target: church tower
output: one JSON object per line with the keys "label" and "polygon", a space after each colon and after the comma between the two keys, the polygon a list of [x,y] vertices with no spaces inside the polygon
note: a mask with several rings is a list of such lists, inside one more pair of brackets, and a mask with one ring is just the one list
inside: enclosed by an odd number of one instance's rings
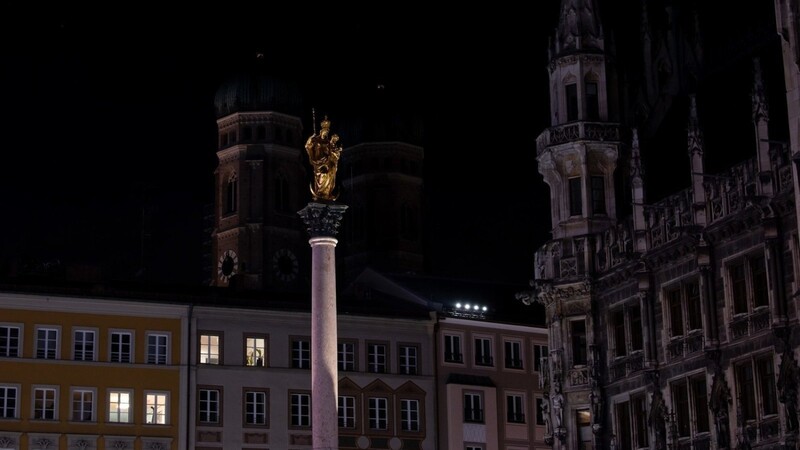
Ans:
{"label": "church tower", "polygon": [[552,230],[552,239],[536,256],[536,285],[539,299],[545,306],[549,331],[549,354],[542,366],[548,368],[541,381],[548,409],[545,440],[556,449],[597,448],[604,438],[603,392],[600,377],[601,358],[598,344],[602,335],[597,302],[593,297],[592,267],[605,265],[609,258],[602,251],[607,243],[616,241],[615,173],[620,149],[620,124],[611,122],[612,103],[604,36],[595,0],[562,0],[558,26],[551,44],[549,69],[551,125],[537,137],[537,156],[538,168],[550,190]]}
{"label": "church tower", "polygon": [[308,196],[305,168],[303,164],[303,137],[300,113],[302,105],[298,87],[269,75],[260,59],[257,66],[228,80],[218,90],[215,98],[218,132],[218,164],[215,175],[214,229],[212,235],[212,251],[214,262],[211,285],[220,286],[234,285],[249,289],[259,289],[267,287],[290,288],[302,281],[305,265],[303,228],[297,213]]}

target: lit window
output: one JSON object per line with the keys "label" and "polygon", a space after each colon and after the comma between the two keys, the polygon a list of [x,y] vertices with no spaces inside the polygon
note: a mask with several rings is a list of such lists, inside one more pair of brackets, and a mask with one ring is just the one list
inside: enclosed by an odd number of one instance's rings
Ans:
{"label": "lit window", "polygon": [[412,399],[400,399],[401,408],[400,411],[401,415],[400,419],[401,423],[401,431],[419,431],[419,401]]}
{"label": "lit window", "polygon": [[111,332],[110,341],[110,361],[116,363],[132,363],[132,334],[129,332]]}
{"label": "lit window", "polygon": [[131,414],[132,408],[131,399],[132,401],[132,395],[130,391],[124,390],[111,390],[109,392],[108,421],[114,423],[130,423],[132,418]]}
{"label": "lit window", "polygon": [[251,425],[260,426],[266,425],[267,411],[267,394],[263,391],[245,391],[245,425]]}
{"label": "lit window", "polygon": [[58,330],[53,328],[37,328],[37,340],[36,357],[39,359],[56,359],[58,354],[57,350],[58,348]]}
{"label": "lit window", "polygon": [[74,330],[74,360],[83,361],[94,361],[95,336],[95,332],[88,330]]}
{"label": "lit window", "polygon": [[217,334],[204,334],[206,333],[200,335],[200,364],[209,364],[216,365],[220,364],[221,337]]}
{"label": "lit window", "polygon": [[216,389],[199,389],[198,402],[198,419],[200,423],[209,424],[218,424],[220,421],[220,391]]}
{"label": "lit window", "polygon": [[77,422],[82,422],[93,421],[94,395],[94,391],[85,389],[72,389],[72,409],[71,420]]}
{"label": "lit window", "polygon": [[368,398],[369,422],[369,428],[373,430],[386,430],[388,422],[388,401],[386,398],[374,397]]}
{"label": "lit window", "polygon": [[292,367],[300,369],[310,369],[310,342],[307,340],[292,340]]}
{"label": "lit window", "polygon": [[311,398],[309,394],[299,393],[293,393],[290,398],[291,400],[291,425],[297,427],[307,427],[311,426],[311,416],[310,412],[311,404]]}
{"label": "lit window", "polygon": [[167,364],[168,356],[167,358],[168,346],[168,335],[164,334],[147,334],[147,363],[150,364],[161,364],[159,365]]}
{"label": "lit window", "polygon": [[148,392],[145,396],[146,401],[145,402],[146,409],[145,422],[148,424],[167,424],[168,406],[168,398],[166,393],[156,393]]}
{"label": "lit window", "polygon": [[266,354],[266,337],[250,336],[245,336],[245,356],[246,354],[245,366],[264,367],[266,362],[265,354]]}
{"label": "lit window", "polygon": [[20,357],[20,327],[12,326],[0,326],[0,357]]}
{"label": "lit window", "polygon": [[34,388],[34,419],[43,420],[54,420],[56,417],[56,401],[57,397],[55,388]]}
{"label": "lit window", "polygon": [[338,426],[341,428],[355,428],[355,397],[351,396],[338,396]]}

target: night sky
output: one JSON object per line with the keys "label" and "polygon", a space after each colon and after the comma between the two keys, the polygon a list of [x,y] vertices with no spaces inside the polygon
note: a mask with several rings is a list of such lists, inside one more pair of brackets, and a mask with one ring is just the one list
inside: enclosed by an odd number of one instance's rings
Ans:
{"label": "night sky", "polygon": [[[5,206],[0,228],[0,273],[57,260],[71,265],[100,266],[108,278],[131,279],[144,267],[144,280],[196,286],[202,277],[203,206],[211,202],[216,143],[213,97],[218,86],[260,52],[276,75],[295,80],[305,88],[307,103],[330,115],[335,129],[338,118],[366,110],[379,83],[401,110],[425,117],[428,257],[433,274],[524,283],[532,276],[532,251],[549,237],[549,193],[535,167],[535,138],[548,123],[547,39],[558,18],[558,1],[550,0],[534,14],[525,13],[530,4],[502,10],[428,11],[429,7],[373,5],[367,10],[312,10],[299,3],[290,10],[229,1],[209,9],[171,10],[142,3],[108,3],[97,10],[64,3],[50,7],[23,2],[0,2],[0,146],[3,156],[0,196]],[[717,159],[739,159],[753,148],[731,151],[731,143],[748,142],[750,72],[741,77],[708,83],[707,120],[708,153]],[[646,163],[661,168],[669,145],[685,156],[685,133],[669,139],[654,139],[652,149],[642,149]],[[680,176],[653,169],[650,182],[663,196]],[[631,23],[622,6],[639,2],[624,0],[603,13],[617,24]],[[732,114],[745,125],[737,136],[728,134]],[[728,71],[750,63],[745,54],[729,63]],[[685,128],[685,116],[682,112],[672,127]],[[715,104],[716,99],[731,96],[724,109]],[[723,40],[715,29],[711,42]]]}

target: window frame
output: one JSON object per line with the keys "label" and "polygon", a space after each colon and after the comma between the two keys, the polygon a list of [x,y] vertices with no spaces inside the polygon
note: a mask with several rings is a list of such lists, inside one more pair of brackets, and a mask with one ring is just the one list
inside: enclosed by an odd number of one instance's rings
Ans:
{"label": "window frame", "polygon": [[[736,396],[737,399],[742,399],[746,392],[743,392],[739,369],[745,365],[749,365],[752,375],[752,385],[750,388],[753,394],[752,403],[754,410],[754,418],[750,418],[745,415],[745,406],[744,401],[741,401],[742,412],[742,420],[747,424],[758,424],[775,418],[780,416],[780,406],[778,400],[778,395],[776,381],[775,377],[778,372],[775,367],[776,361],[775,354],[771,351],[754,353],[731,361],[731,366],[733,371]],[[758,363],[769,358],[771,373],[766,379],[771,382],[772,398],[770,404],[775,406],[775,412],[768,412],[765,410],[766,406],[764,389],[766,385],[762,379],[765,375],[760,372]],[[739,405],[736,405],[738,411]]]}
{"label": "window frame", "polygon": [[[495,368],[494,355],[494,340],[492,336],[486,335],[476,334],[472,336],[473,344],[473,357],[474,355],[473,363],[475,367]],[[481,344],[479,346],[479,340]]]}
{"label": "window frame", "polygon": [[533,356],[534,360],[533,367],[533,372],[537,373],[541,373],[542,369],[542,362],[541,358],[545,357],[549,359],[549,345],[533,343]]}
{"label": "window frame", "polygon": [[[416,343],[398,343],[397,346],[398,360],[397,364],[398,369],[398,373],[406,375],[420,375],[420,345]],[[413,355],[409,355],[407,351],[413,349]]]}
{"label": "window frame", "polygon": [[[726,316],[729,321],[741,318],[770,309],[772,302],[772,292],[765,249],[762,245],[755,248],[727,258],[723,261],[722,268],[724,284],[725,302],[728,312]],[[731,268],[742,266],[744,278],[744,304],[746,311],[737,312],[736,292]],[[765,304],[756,305],[756,283],[754,279],[754,260],[762,260],[763,268]]]}
{"label": "window frame", "polygon": [[[167,426],[171,425],[170,415],[171,413],[170,406],[171,400],[169,391],[151,390],[146,390],[143,392],[144,418],[143,423],[146,425]],[[148,421],[148,413],[152,405],[156,407],[163,406],[163,413],[159,413],[157,408],[152,417],[154,421]],[[156,401],[151,405],[148,401],[148,396],[153,396]],[[160,417],[164,417],[164,423],[158,423],[157,419]],[[160,397],[163,397],[164,401],[163,405],[159,404],[158,401]]]}
{"label": "window frame", "polygon": [[[20,412],[20,396],[21,388],[19,384],[0,384],[0,410],[0,419],[18,419]],[[13,400],[13,406],[9,407],[9,399]],[[9,398],[9,393],[13,391],[13,398]],[[7,416],[9,409],[11,412],[11,416]]]}
{"label": "window frame", "polygon": [[506,423],[511,424],[526,424],[526,396],[524,392],[512,391],[507,391],[505,394]]}
{"label": "window frame", "polygon": [[[337,424],[340,429],[355,430],[358,424],[357,419],[357,399],[355,395],[337,395]],[[352,400],[352,405],[343,404],[343,400]],[[352,413],[351,417],[348,413],[348,411]]]}
{"label": "window frame", "polygon": [[[31,419],[35,421],[45,421],[50,422],[59,420],[59,385],[33,385],[31,389]],[[37,413],[39,408],[37,405],[38,402],[37,393],[40,392],[48,392],[52,393],[52,399],[43,398],[43,402],[52,401],[52,409],[51,407],[52,417],[37,417]],[[47,413],[47,407],[43,408],[43,413]]]}
{"label": "window frame", "polygon": [[[69,423],[96,423],[98,422],[96,414],[97,408],[97,389],[92,387],[71,387],[70,390]],[[79,400],[81,407],[79,411],[76,410],[76,394],[87,394],[91,394],[90,404],[88,412],[85,408],[86,399],[82,397]],[[88,420],[84,419],[75,420],[76,413],[80,413],[84,418],[87,412],[91,415]]]}
{"label": "window frame", "polygon": [[[369,396],[367,398],[367,429],[374,432],[386,432],[390,431],[390,401],[389,397]],[[381,402],[383,403],[381,408]]]}
{"label": "window frame", "polygon": [[[145,358],[145,363],[152,365],[171,365],[171,333],[167,331],[147,331],[145,334],[145,343],[146,347]],[[158,341],[158,337],[165,337],[165,342],[163,345],[164,350],[163,359],[161,356],[161,352],[157,350],[162,346]],[[151,338],[156,338],[155,347],[156,351],[154,355],[151,352]]]}
{"label": "window frame", "polygon": [[[6,329],[7,331],[5,336],[0,337],[5,342],[5,346],[0,348],[0,358],[20,358],[23,356],[24,342],[23,343],[24,335],[24,324],[20,323],[0,322],[0,329]],[[11,330],[16,330],[16,336],[11,336]],[[16,345],[12,346],[12,341],[16,340]]]}
{"label": "window frame", "polygon": [[[415,398],[400,398],[398,402],[399,406],[399,412],[398,421],[400,424],[399,430],[403,433],[418,433],[422,431],[422,400]],[[411,405],[416,404],[416,411],[412,411],[410,408],[406,408],[406,405]],[[416,414],[416,419],[412,418],[414,413]],[[416,424],[415,428],[410,426]]]}
{"label": "window frame", "polygon": [[[72,360],[77,361],[97,361],[98,328],[78,327],[73,327],[72,332]],[[81,350],[83,357],[79,359],[78,356],[78,338],[77,340],[78,333],[83,333],[85,338],[86,333],[91,333],[92,337],[91,344],[91,357],[87,359],[85,357],[86,347],[86,340],[83,341],[83,348]]]}
{"label": "window frame", "polygon": [[[35,359],[61,360],[61,325],[36,325],[34,330],[35,336]],[[49,336],[44,338],[48,344],[44,350],[46,352],[44,357],[39,356],[41,351],[40,346],[40,339],[39,335],[40,331],[54,331],[55,335],[53,347],[53,358],[45,357],[50,354],[50,346],[49,344],[50,340]]]}
{"label": "window frame", "polygon": [[[524,342],[522,339],[510,338],[503,338],[504,366],[505,369],[524,370]],[[518,347],[515,353],[514,349],[514,345]],[[508,351],[510,347],[511,351]]]}
{"label": "window frame", "polygon": [[[686,441],[692,440],[699,436],[710,435],[713,422],[708,405],[711,389],[708,376],[705,371],[700,370],[669,379],[667,384],[670,390],[671,410],[675,412],[676,420],[676,439]],[[706,413],[705,418],[706,430],[699,430],[698,409]],[[695,389],[697,381],[701,381],[705,391],[699,394]],[[685,434],[682,434],[684,425],[686,427]],[[679,405],[685,405],[686,411]]]}
{"label": "window frame", "polygon": [[[135,334],[134,330],[124,329],[110,329],[108,332],[108,361],[117,364],[131,364],[135,363]],[[128,361],[124,361],[122,357],[123,353],[122,348],[125,344],[120,342],[118,345],[120,346],[119,353],[120,357],[118,361],[114,359],[114,336],[117,335],[123,336],[126,335],[129,337],[127,357]]]}
{"label": "window frame", "polygon": [[[311,421],[312,417],[311,410],[313,406],[310,391],[292,390],[289,393],[289,401],[287,402],[289,417],[288,426],[289,424],[289,429],[310,429],[312,425]],[[307,399],[307,405],[297,404],[298,412],[296,416],[294,411],[296,398],[299,399]],[[299,423],[295,423],[295,417],[297,417]],[[307,411],[304,415],[304,407]]]}
{"label": "window frame", "polygon": [[583,215],[583,179],[581,175],[576,177],[569,177],[567,180],[567,197],[569,217],[579,217]]}
{"label": "window frame", "polygon": [[[587,367],[589,358],[588,337],[588,330],[586,318],[571,318],[567,321],[568,325],[570,360],[570,367]],[[579,334],[575,332],[574,327],[577,323],[583,323],[583,344],[582,361],[576,361],[576,354],[577,344],[575,340],[578,335]]]}
{"label": "window frame", "polygon": [[[311,368],[311,341],[310,337],[304,336],[294,336],[290,338],[290,356],[291,368],[295,369],[310,370]],[[301,345],[296,349],[294,344],[300,344],[305,343],[306,349]]]}
{"label": "window frame", "polygon": [[[196,388],[196,425],[206,427],[223,427],[223,414],[224,394],[222,386],[208,385],[198,385]],[[207,395],[215,394],[216,400],[209,397],[203,398],[204,393]],[[216,414],[216,420],[213,420],[212,414]]]}
{"label": "window frame", "polygon": [[[269,428],[270,422],[269,418],[270,412],[270,391],[268,388],[254,387],[242,387],[242,426],[249,428]],[[258,394],[263,395],[263,423],[252,422],[248,422],[248,398],[248,394]],[[254,395],[254,401],[252,403],[254,406],[254,411],[251,413],[254,418],[258,417],[259,413],[255,411],[255,407],[259,404],[255,400],[258,397]]]}
{"label": "window frame", "polygon": [[[243,365],[249,367],[269,367],[268,361],[269,353],[269,335],[262,333],[244,333],[242,338],[243,354]],[[263,347],[261,359],[262,365],[257,364],[259,358],[256,356],[259,349],[257,340],[263,340]],[[255,340],[252,348],[247,341],[251,339]],[[249,352],[253,349],[253,353]]]}
{"label": "window frame", "polygon": [[[442,360],[445,364],[454,364],[463,365],[464,363],[463,350],[464,352],[463,343],[464,338],[463,333],[453,332],[443,332],[442,335],[443,342],[442,349],[443,353]],[[449,337],[450,343],[447,342]],[[457,351],[457,354],[452,352]]]}
{"label": "window frame", "polygon": [[[220,331],[199,330],[198,333],[198,344],[197,363],[201,365],[223,365],[224,333]],[[217,338],[216,350],[216,362],[207,362],[212,360],[214,346],[211,342],[211,338]],[[209,341],[207,344],[203,344],[203,338],[205,338],[207,337]],[[204,349],[204,345],[209,348]],[[205,357],[206,362],[203,361]]]}
{"label": "window frame", "polygon": [[[134,423],[135,416],[134,415],[134,389],[118,388],[107,388],[106,403],[106,422],[114,424],[129,424]],[[128,421],[116,420],[112,420],[112,414],[116,414],[121,419],[123,413],[119,409],[123,404],[121,396],[123,394],[128,394],[128,401],[127,405],[128,409],[127,413]],[[119,395],[118,407],[118,411],[115,413],[112,412],[112,395],[116,394]]]}
{"label": "window frame", "polygon": [[[340,339],[337,345],[337,366],[339,371],[350,372],[358,371],[358,341],[353,339]],[[347,351],[346,346],[352,346],[351,351]],[[351,356],[349,362],[348,360],[347,355]]]}
{"label": "window frame", "polygon": [[[390,374],[390,346],[388,341],[367,340],[365,344],[366,350],[366,368],[368,373],[383,374]],[[379,352],[373,352],[373,350],[381,349],[382,347],[384,354],[380,356]],[[381,358],[384,362],[380,362]]]}
{"label": "window frame", "polygon": [[[484,393],[479,391],[464,391],[462,395],[463,415],[463,423],[485,423],[484,404],[483,397]],[[478,406],[477,409],[475,406],[476,398]],[[467,413],[470,410],[469,417]],[[469,397],[470,401],[466,401]],[[470,407],[468,409],[468,402]],[[476,418],[476,411],[478,416]]]}

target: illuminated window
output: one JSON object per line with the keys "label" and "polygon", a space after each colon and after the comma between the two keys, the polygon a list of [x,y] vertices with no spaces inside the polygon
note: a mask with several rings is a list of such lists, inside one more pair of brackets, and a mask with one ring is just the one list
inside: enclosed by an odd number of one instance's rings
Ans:
{"label": "illuminated window", "polygon": [[221,336],[218,334],[203,333],[200,337],[200,364],[207,364],[218,365],[221,361],[220,355],[221,345]]}
{"label": "illuminated window", "polygon": [[167,424],[168,410],[169,405],[168,402],[168,395],[164,393],[149,392],[145,394],[145,407],[146,412],[145,417],[145,423],[150,424]]}
{"label": "illuminated window", "polygon": [[266,364],[266,338],[261,336],[253,335],[249,336],[245,336],[245,365],[256,367],[264,367]]}
{"label": "illuminated window", "polygon": [[130,423],[132,420],[132,395],[131,391],[125,390],[109,390],[108,417],[108,421],[114,423]]}

